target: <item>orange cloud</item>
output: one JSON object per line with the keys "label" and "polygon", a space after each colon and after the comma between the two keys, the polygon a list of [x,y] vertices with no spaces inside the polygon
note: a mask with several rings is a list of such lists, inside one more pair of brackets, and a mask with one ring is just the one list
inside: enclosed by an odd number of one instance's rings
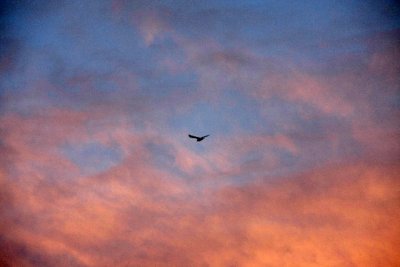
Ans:
{"label": "orange cloud", "polygon": [[[7,264],[22,264],[34,266],[37,261],[42,265],[79,266],[139,265],[144,266],[160,265],[195,266],[266,266],[332,266],[352,264],[358,266],[378,265],[393,266],[400,263],[400,257],[396,249],[400,245],[398,217],[400,185],[397,178],[398,165],[359,162],[333,165],[283,177],[260,178],[246,183],[237,184],[233,181],[206,186],[203,180],[188,181],[154,164],[143,146],[146,138],[130,137],[140,154],[130,153],[119,165],[91,177],[73,177],[69,179],[53,180],[50,170],[61,167],[50,162],[35,176],[29,168],[17,175],[7,172],[2,178],[3,226],[9,229],[1,232],[2,247],[6,246],[8,251],[1,260]],[[190,173],[194,165],[207,166],[206,175],[218,179],[219,168],[214,169],[213,164],[219,167],[218,154],[209,154],[217,159],[209,162],[175,143],[173,151],[178,167]],[[275,137],[261,137],[256,143],[264,142],[297,152],[288,139],[279,135]],[[14,167],[24,168],[25,154],[34,143],[22,142],[17,150],[21,155],[13,160]],[[112,138],[119,137],[122,145],[127,136],[109,128]],[[54,139],[43,153],[50,153]],[[191,164],[184,161],[184,157],[194,157]],[[20,128],[24,130],[24,123],[18,124]],[[9,124],[11,130],[17,124]],[[18,144],[15,140],[8,145]],[[226,171],[232,166],[227,163]],[[250,149],[247,145],[240,148]]]}
{"label": "orange cloud", "polygon": [[[315,47],[316,28],[299,30],[305,35],[298,39],[296,31],[276,24],[272,29],[260,27],[271,20],[281,21],[279,8],[267,19],[256,4],[244,9],[235,4],[227,10],[219,5],[189,4],[170,5],[141,1],[114,0],[109,3],[95,2],[78,8],[90,8],[89,17],[80,16],[74,3],[55,9],[50,5],[40,11],[35,7],[20,5],[17,12],[4,21],[11,23],[6,38],[18,40],[17,50],[7,49],[1,66],[0,113],[0,266],[7,266],[356,266],[400,266],[400,206],[398,106],[399,48],[390,46],[397,31],[387,33],[383,41],[375,35],[355,41],[336,33],[322,37],[318,53],[324,54],[326,61],[306,50]],[[210,127],[212,136],[200,144],[187,139],[188,129]],[[111,149],[119,152],[112,165],[101,166],[103,158],[90,160],[93,155],[111,154]],[[284,54],[298,45],[302,48],[293,52],[295,64]],[[199,102],[200,107],[194,116],[188,115]],[[204,125],[200,126],[192,118],[197,116]],[[94,171],[87,175],[85,163]],[[124,24],[126,20],[133,24],[134,30]],[[349,17],[346,21],[366,22]],[[310,59],[304,68],[300,63]]]}

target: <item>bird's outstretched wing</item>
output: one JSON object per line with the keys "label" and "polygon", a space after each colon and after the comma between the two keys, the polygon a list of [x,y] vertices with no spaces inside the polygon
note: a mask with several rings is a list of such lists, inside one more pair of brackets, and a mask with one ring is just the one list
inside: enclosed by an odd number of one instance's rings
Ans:
{"label": "bird's outstretched wing", "polygon": [[200,138],[189,134],[188,136],[191,138],[199,139],[197,138]]}
{"label": "bird's outstretched wing", "polygon": [[202,137],[200,137],[204,139],[205,138],[211,135],[206,135]]}

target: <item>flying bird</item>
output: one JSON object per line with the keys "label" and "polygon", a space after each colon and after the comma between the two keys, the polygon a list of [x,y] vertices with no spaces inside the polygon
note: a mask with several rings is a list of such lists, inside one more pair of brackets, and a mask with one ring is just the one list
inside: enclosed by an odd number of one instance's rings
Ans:
{"label": "flying bird", "polygon": [[197,142],[199,142],[203,140],[204,139],[210,135],[206,135],[201,137],[194,136],[189,134],[188,136],[191,138],[193,138],[197,140]]}

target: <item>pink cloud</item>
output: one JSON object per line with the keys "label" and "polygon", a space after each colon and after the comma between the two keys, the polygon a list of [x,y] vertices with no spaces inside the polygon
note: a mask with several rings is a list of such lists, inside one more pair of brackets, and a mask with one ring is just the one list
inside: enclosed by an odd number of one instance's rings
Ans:
{"label": "pink cloud", "polygon": [[[10,251],[2,260],[8,264],[31,262],[35,257],[50,265],[68,266],[71,262],[75,265],[94,266],[137,264],[148,266],[159,264],[224,266],[228,265],[253,266],[278,265],[301,266],[342,265],[350,263],[357,265],[397,265],[400,259],[396,249],[399,245],[398,200],[399,185],[397,178],[398,168],[396,164],[381,165],[377,163],[351,162],[312,169],[302,173],[279,177],[264,178],[259,174],[257,179],[241,184],[215,181],[214,185],[206,187],[203,179],[188,181],[157,165],[151,159],[151,153],[145,147],[145,143],[158,137],[153,128],[142,132],[130,131],[129,123],[103,126],[90,134],[85,127],[89,113],[53,110],[45,115],[28,119],[12,116],[2,118],[9,132],[16,134],[5,139],[7,146],[14,149],[18,156],[12,159],[13,167],[21,170],[16,173],[5,171],[1,177],[3,202],[8,211],[2,208],[3,223],[9,230],[0,232]],[[254,168],[234,168],[234,151],[240,156],[262,145],[278,147],[296,155],[300,150],[288,136],[278,134],[243,137],[225,142],[226,153],[215,149],[202,158],[179,142],[159,139],[159,145],[171,145],[176,167],[188,173],[194,173],[197,166],[202,166],[204,175],[216,180],[223,171],[240,175]],[[90,137],[105,142],[116,142],[127,150],[123,162],[105,171],[89,177],[75,175],[65,180],[51,174],[60,171],[74,173],[74,166],[59,154],[52,162],[52,150],[72,136],[76,140],[86,140]],[[32,153],[39,150],[32,138],[38,135],[43,153],[36,158],[44,168],[33,170],[25,163],[36,161]],[[17,249],[22,244],[29,253],[23,254]]]}
{"label": "pink cloud", "polygon": [[143,38],[146,45],[149,46],[158,38],[164,35],[171,30],[166,20],[164,19],[166,14],[165,13],[161,15],[159,11],[153,10],[142,10],[137,12],[133,16],[133,20],[136,25],[138,25],[138,28]]}
{"label": "pink cloud", "polygon": [[352,105],[344,95],[341,89],[338,89],[318,78],[304,73],[298,70],[293,70],[283,74],[275,74],[266,76],[258,90],[255,91],[255,97],[260,97],[266,99],[276,96],[281,97],[286,100],[291,102],[309,105],[324,113],[341,116],[350,116],[353,111]]}
{"label": "pink cloud", "polygon": [[[102,78],[115,83],[118,88],[111,93],[97,91],[95,82],[97,74],[80,73],[66,79],[66,86],[80,86],[78,93],[60,89],[49,81],[41,81],[28,89],[29,94],[10,93],[6,96],[7,106],[0,118],[0,216],[0,263],[4,265],[40,266],[168,266],[396,266],[400,264],[399,189],[397,110],[380,104],[397,95],[398,52],[392,50],[370,55],[358,70],[334,74],[330,76],[311,74],[297,66],[278,72],[263,57],[257,57],[248,49],[226,50],[224,46],[212,38],[204,39],[202,43],[179,34],[169,23],[163,12],[140,10],[133,19],[146,45],[151,46],[168,33],[184,56],[182,64],[169,56],[160,59],[159,63],[175,76],[190,68],[199,80],[192,93],[173,92],[157,99],[143,93],[137,73],[122,71]],[[303,120],[311,123],[318,116],[319,124],[310,130],[291,117],[280,119],[281,114],[274,114],[280,121],[275,128],[258,127],[248,133],[232,120],[232,133],[212,137],[196,147],[185,139],[187,133],[172,128],[168,119],[186,112],[199,101],[210,100],[210,105],[217,105],[225,90],[236,90],[252,98],[260,114],[259,125],[266,123],[268,100],[275,97],[291,105]],[[90,175],[82,175],[79,165],[63,153],[63,145],[81,146],[89,142],[121,150],[122,158],[113,166]],[[49,96],[51,92],[59,94],[72,108],[56,107]],[[114,2],[113,13],[120,14],[124,6],[123,2]],[[294,167],[282,164],[286,157],[292,159]],[[23,115],[15,111],[15,107],[25,107]],[[363,147],[348,154],[341,150]],[[337,155],[323,149],[337,149]],[[149,144],[156,146],[155,152],[149,149]],[[275,174],[275,170],[283,170],[284,174]],[[290,64],[282,63],[276,69]],[[158,163],[158,157],[167,161]]]}

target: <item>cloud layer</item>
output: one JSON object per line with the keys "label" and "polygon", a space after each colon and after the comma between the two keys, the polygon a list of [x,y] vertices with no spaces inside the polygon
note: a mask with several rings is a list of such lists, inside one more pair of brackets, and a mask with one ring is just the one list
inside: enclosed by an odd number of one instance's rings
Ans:
{"label": "cloud layer", "polygon": [[[398,44],[399,24],[395,4],[389,1],[366,4],[362,1],[334,4],[322,1],[301,5],[285,3],[266,5],[260,2],[215,1],[190,4],[183,2],[116,1],[74,2],[76,1],[8,4],[3,7],[0,72],[0,263],[5,266],[394,266],[400,265],[400,257],[396,248],[400,247],[399,114],[398,106],[400,59]],[[186,137],[188,133],[212,135],[201,143],[194,143]]]}

